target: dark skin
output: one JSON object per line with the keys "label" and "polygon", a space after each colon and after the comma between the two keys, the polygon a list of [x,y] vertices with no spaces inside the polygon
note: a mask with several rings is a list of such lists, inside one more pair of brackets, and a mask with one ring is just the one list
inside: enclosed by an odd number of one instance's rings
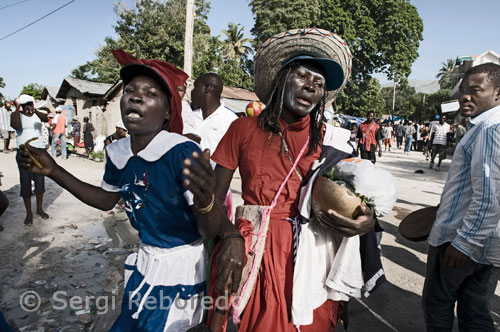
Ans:
{"label": "dark skin", "polygon": [[[487,73],[480,73],[476,74],[466,75],[463,79],[459,87],[459,96],[460,112],[462,116],[473,118],[490,109],[499,105],[500,105],[500,87],[495,86],[494,82],[489,77]],[[449,245],[445,251],[444,260],[445,267],[456,268],[461,268],[471,259],[452,245]]]}
{"label": "dark skin", "polygon": [[[222,212],[222,203],[231,183],[234,171],[217,165],[213,172],[210,166],[210,151],[205,150],[202,156],[192,154],[200,166],[195,165],[189,160],[185,160],[185,167],[184,174],[187,178],[185,185],[193,194],[200,207],[205,207],[210,203],[211,197],[215,193],[217,210],[214,208],[213,216],[210,220],[214,224],[214,228],[221,237],[231,234],[239,234],[238,230],[227,218],[226,214]],[[302,65],[290,71],[286,84],[281,118],[288,123],[293,123],[308,115],[321,100],[324,93],[325,80],[322,72],[312,65]],[[219,293],[223,292],[226,281],[232,276],[232,293],[236,292],[241,279],[241,273],[245,258],[244,241],[240,238],[230,238],[223,241],[222,247],[217,260],[217,280],[216,289]],[[374,225],[373,213],[370,209],[362,210],[361,215],[354,220],[344,217],[332,210],[317,216],[327,223],[332,225],[330,229],[345,236],[351,236],[369,231]]]}
{"label": "dark skin", "polygon": [[[373,112],[369,112],[367,115],[367,123],[371,123],[374,122],[374,114]],[[377,141],[378,152],[378,156],[381,157],[382,155],[382,148],[381,141]],[[358,152],[359,154],[360,147],[358,144]]]}
{"label": "dark skin", "polygon": [[[205,119],[218,109],[217,108],[221,105],[220,100],[223,87],[223,84],[219,76],[213,73],[200,75],[195,81],[191,93],[191,106],[192,110],[201,109],[203,118]],[[201,143],[201,137],[192,133],[184,135],[197,143]],[[179,89],[178,86],[179,93],[181,93]]]}
{"label": "dark skin", "polygon": [[[122,139],[120,138],[125,138],[127,134],[127,132],[125,129],[116,127],[115,133],[112,134],[115,140]],[[106,146],[112,143],[107,137],[104,141],[105,146]]]}
{"label": "dark skin", "polygon": [[[20,114],[22,114],[28,117],[32,117],[35,113],[39,117],[42,122],[48,122],[48,118],[46,113],[42,113],[35,108],[32,102],[20,105],[18,100],[16,98],[15,103],[16,110],[11,114],[11,127],[17,130],[21,130],[22,126]],[[25,225],[33,225],[33,216],[31,206],[31,197],[23,197],[23,201],[26,209],[26,216],[24,222]],[[37,209],[36,212],[42,219],[48,219],[49,215],[43,210],[43,193],[37,193],[36,196]],[[23,148],[22,144],[20,148],[20,153],[26,153]]]}

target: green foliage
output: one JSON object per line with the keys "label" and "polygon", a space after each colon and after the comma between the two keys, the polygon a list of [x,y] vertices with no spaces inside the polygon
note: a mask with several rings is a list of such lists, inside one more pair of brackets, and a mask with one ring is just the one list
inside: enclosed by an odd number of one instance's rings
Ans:
{"label": "green foliage", "polygon": [[441,63],[442,67],[439,70],[438,75],[437,73],[436,78],[439,78],[439,82],[441,90],[442,89],[451,89],[453,88],[452,84],[453,84],[452,76],[451,76],[453,68],[454,68],[455,64],[455,60],[451,59],[449,59],[445,62]]}
{"label": "green foliage", "polygon": [[339,109],[342,113],[354,116],[365,117],[368,111],[373,111],[376,117],[379,117],[386,112],[386,104],[384,99],[379,81],[373,77],[365,81],[357,80],[350,81],[343,92],[337,96],[337,104]]}
{"label": "green foliage", "polygon": [[227,38],[223,41],[224,47],[223,52],[223,56],[225,60],[235,60],[238,64],[242,61],[242,57],[251,53],[251,48],[244,44],[250,43],[252,40],[249,38],[244,38],[244,28],[239,26],[240,24],[229,23],[227,29],[221,31]]}
{"label": "green foliage", "polygon": [[255,24],[251,32],[255,36],[259,44],[271,37],[273,35],[289,29],[317,26],[317,22],[320,15],[320,0],[296,0],[292,1],[280,0],[253,0],[249,3],[255,18]]}
{"label": "green foliage", "polygon": [[22,92],[21,90],[20,94],[27,94],[32,96],[37,100],[39,100],[41,97],[42,91],[43,93],[44,86],[36,83],[30,83],[22,88]]}
{"label": "green foliage", "polygon": [[239,65],[235,60],[229,60],[221,65],[219,68],[218,73],[225,86],[238,87],[253,91],[253,80]]}
{"label": "green foliage", "polygon": [[102,162],[104,160],[105,156],[104,150],[98,152],[92,151],[90,152],[89,157],[90,160],[93,160],[97,162]]}
{"label": "green foliage", "polygon": [[260,44],[274,34],[290,29],[314,26],[332,31],[338,34],[347,41],[354,56],[352,76],[357,80],[368,80],[371,74],[379,72],[385,73],[391,79],[395,77],[398,80],[409,76],[412,64],[418,56],[419,43],[422,39],[423,23],[415,7],[405,0],[313,0],[309,1],[301,0],[297,1],[273,0],[254,0],[249,3],[256,18],[252,32]]}
{"label": "green foliage", "polygon": [[[186,0],[170,0],[166,1],[146,0],[136,0],[132,8],[127,6],[125,2],[115,3],[115,13],[119,19],[114,27],[118,39],[107,37],[104,44],[100,46],[96,52],[96,59],[78,67],[71,73],[75,77],[100,82],[113,83],[118,79],[120,66],[109,51],[115,49],[122,49],[139,58],[158,59],[168,61],[179,67],[183,67],[185,23],[185,14]],[[198,74],[201,69],[203,72],[212,71],[217,63],[212,55],[206,52],[218,47],[210,35],[210,30],[206,22],[210,6],[209,2],[205,0],[196,0],[195,5],[194,38],[194,74]]]}
{"label": "green foliage", "polygon": [[441,105],[442,103],[450,101],[450,94],[451,90],[447,89],[442,89],[426,97],[424,106],[421,117],[424,120],[428,120],[432,119],[436,115],[441,114]]}

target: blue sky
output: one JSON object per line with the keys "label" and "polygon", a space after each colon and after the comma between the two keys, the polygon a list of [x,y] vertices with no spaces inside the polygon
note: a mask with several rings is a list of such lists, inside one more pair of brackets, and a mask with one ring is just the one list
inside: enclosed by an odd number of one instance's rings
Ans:
{"label": "blue sky", "polygon": [[[107,36],[114,36],[113,24],[116,20],[113,10],[113,0],[76,0],[61,10],[20,32],[0,41],[0,77],[4,78],[6,85],[0,92],[9,97],[16,97],[24,85],[34,82],[44,85],[60,86],[64,77],[70,74],[73,69],[87,61],[95,58],[94,52]],[[477,55],[489,50],[500,51],[498,34],[495,27],[500,9],[500,0],[493,0],[412,0],[424,22],[424,39],[419,48],[419,57],[413,65],[411,79],[428,80],[433,79],[443,61],[461,55]],[[0,38],[35,20],[70,1],[68,0],[25,0],[18,4],[0,10]],[[253,17],[248,4],[248,0],[211,0],[211,9],[208,21],[213,35],[218,35],[230,22],[242,23],[248,36],[253,25]],[[0,8],[19,2],[21,0],[0,0]],[[378,78],[385,81],[383,77]]]}

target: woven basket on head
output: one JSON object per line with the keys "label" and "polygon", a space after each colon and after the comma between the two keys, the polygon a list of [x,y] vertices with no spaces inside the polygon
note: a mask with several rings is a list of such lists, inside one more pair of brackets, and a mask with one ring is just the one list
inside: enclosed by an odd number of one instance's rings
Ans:
{"label": "woven basket on head", "polygon": [[293,57],[301,55],[307,55],[315,57],[332,59],[340,64],[344,72],[344,80],[342,85],[339,89],[327,92],[327,102],[330,102],[338,92],[342,91],[349,78],[351,72],[352,56],[347,43],[334,33],[323,29],[313,28],[290,30],[273,36],[261,45],[257,52],[255,59],[254,86],[255,92],[261,101],[268,105],[274,87],[276,83],[277,74],[284,64]]}

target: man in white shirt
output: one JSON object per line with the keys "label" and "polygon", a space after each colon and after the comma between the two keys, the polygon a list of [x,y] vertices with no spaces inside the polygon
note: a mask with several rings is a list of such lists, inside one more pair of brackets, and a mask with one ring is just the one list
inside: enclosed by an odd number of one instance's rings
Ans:
{"label": "man in white shirt", "polygon": [[222,138],[233,121],[237,119],[237,116],[221,102],[220,98],[222,93],[223,85],[222,81],[218,75],[213,73],[200,75],[195,81],[193,90],[191,92],[191,107],[196,115],[193,125],[184,129],[184,134],[196,134],[200,139],[193,139],[198,142],[203,150],[208,148],[212,154]]}
{"label": "man in white shirt", "polygon": [[440,171],[440,167],[441,163],[446,157],[447,139],[447,135],[450,131],[450,125],[446,121],[446,117],[447,116],[443,115],[440,120],[439,124],[435,124],[433,125],[430,133],[432,146],[431,157],[429,168],[432,169],[434,165],[434,160],[437,154],[439,154],[439,159],[438,163],[436,167],[436,171]]}
{"label": "man in white shirt", "polygon": [[186,91],[187,86],[184,80],[176,83],[177,85],[177,89],[182,101],[182,111],[183,131],[183,135],[197,142],[200,142],[200,137],[194,133],[195,128],[197,123],[203,120],[200,109],[196,110],[192,110],[190,105],[184,98]]}

